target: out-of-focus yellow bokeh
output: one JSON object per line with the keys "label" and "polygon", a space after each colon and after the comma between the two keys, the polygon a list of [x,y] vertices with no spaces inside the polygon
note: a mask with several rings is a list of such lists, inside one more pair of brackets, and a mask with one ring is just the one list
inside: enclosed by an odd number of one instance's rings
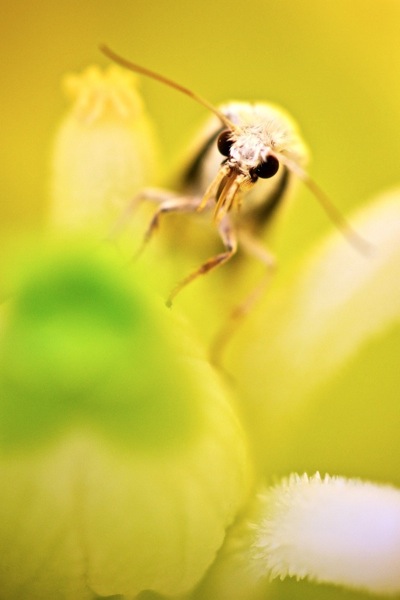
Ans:
{"label": "out-of-focus yellow bokeh", "polygon": [[[377,191],[395,184],[399,178],[396,158],[400,149],[400,86],[398,82],[400,5],[396,0],[339,0],[324,2],[318,0],[290,1],[253,0],[250,4],[235,0],[189,2],[154,0],[80,2],[43,0],[39,3],[9,3],[2,15],[2,160],[0,220],[3,232],[12,227],[35,228],[42,223],[46,207],[48,179],[48,159],[53,135],[65,106],[59,83],[66,71],[78,71],[92,63],[107,64],[106,59],[98,52],[98,43],[105,42],[127,57],[165,74],[191,87],[214,102],[235,98],[273,100],[288,109],[299,122],[313,155],[312,174],[341,207],[352,207]],[[143,81],[144,92],[159,129],[167,162],[183,147],[206,111],[186,98],[154,82]],[[288,228],[283,235],[294,248],[326,225],[326,217],[303,191],[295,211],[305,215],[301,227]]]}

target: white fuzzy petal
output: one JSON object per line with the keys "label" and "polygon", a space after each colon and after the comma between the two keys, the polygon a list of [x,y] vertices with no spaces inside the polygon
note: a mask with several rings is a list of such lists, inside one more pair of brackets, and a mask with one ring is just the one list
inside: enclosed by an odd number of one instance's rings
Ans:
{"label": "white fuzzy petal", "polygon": [[312,477],[292,475],[261,497],[262,510],[260,519],[256,526],[256,539],[253,546],[254,558],[260,573],[283,579],[290,576],[366,590],[378,594],[392,594],[400,592],[400,491],[392,487],[357,480],[326,476],[322,479],[318,473]]}

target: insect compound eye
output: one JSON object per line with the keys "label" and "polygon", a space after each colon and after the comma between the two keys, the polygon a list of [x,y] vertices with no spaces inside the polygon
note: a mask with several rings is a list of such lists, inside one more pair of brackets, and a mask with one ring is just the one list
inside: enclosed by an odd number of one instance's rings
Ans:
{"label": "insect compound eye", "polygon": [[230,152],[230,149],[233,143],[233,139],[230,139],[231,134],[231,130],[225,130],[218,136],[217,145],[219,152],[224,156],[228,157]]}
{"label": "insect compound eye", "polygon": [[253,169],[253,174],[261,178],[265,178],[266,179],[271,177],[276,174],[279,168],[279,162],[277,158],[273,156],[268,156],[266,160]]}

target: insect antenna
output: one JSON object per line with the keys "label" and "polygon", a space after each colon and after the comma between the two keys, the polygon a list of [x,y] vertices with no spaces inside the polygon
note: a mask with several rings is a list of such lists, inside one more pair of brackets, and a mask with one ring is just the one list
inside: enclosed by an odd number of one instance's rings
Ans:
{"label": "insect antenna", "polygon": [[298,164],[292,161],[286,156],[279,155],[279,160],[308,187],[322,207],[329,218],[341,232],[355,249],[365,255],[370,255],[372,248],[371,244],[356,232],[341,212],[337,208],[328,196],[310,176],[307,172],[302,169]]}
{"label": "insect antenna", "polygon": [[205,99],[191,90],[164,76],[130,61],[117,54],[106,45],[102,43],[99,48],[103,54],[119,65],[132,71],[153,79],[162,83],[188,96],[215,114],[226,127],[233,131],[238,129],[236,125],[214,106]]}

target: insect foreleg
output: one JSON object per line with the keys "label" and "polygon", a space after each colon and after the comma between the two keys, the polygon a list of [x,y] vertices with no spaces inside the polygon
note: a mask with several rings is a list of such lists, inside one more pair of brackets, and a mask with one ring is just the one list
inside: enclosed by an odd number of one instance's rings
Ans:
{"label": "insect foreleg", "polygon": [[211,360],[215,365],[219,365],[221,361],[221,355],[227,343],[243,318],[248,314],[254,305],[264,293],[276,266],[276,260],[272,253],[255,238],[246,231],[240,231],[238,235],[241,248],[265,265],[265,273],[261,280],[246,298],[232,310],[224,326],[220,329],[213,342],[211,349]]}
{"label": "insect foreleg", "polygon": [[205,274],[230,260],[237,250],[237,242],[236,233],[227,215],[221,220],[218,226],[218,230],[222,241],[226,250],[210,258],[205,262],[195,271],[190,274],[182,280],[177,285],[171,292],[166,302],[166,306],[170,307],[176,295],[187,285],[199,276]]}
{"label": "insect foreleg", "polygon": [[119,236],[131,218],[134,211],[142,201],[150,201],[155,203],[162,204],[169,200],[177,197],[176,193],[160,188],[146,188],[134,196],[113,225],[110,231],[107,239],[114,240]]}
{"label": "insect foreleg", "polygon": [[160,206],[153,216],[143,238],[141,246],[136,254],[136,258],[139,256],[151,238],[154,232],[158,227],[161,216],[168,213],[187,212],[196,212],[201,201],[201,197],[191,196],[193,197],[176,196],[167,192],[163,199],[147,198],[146,199],[160,202]]}

